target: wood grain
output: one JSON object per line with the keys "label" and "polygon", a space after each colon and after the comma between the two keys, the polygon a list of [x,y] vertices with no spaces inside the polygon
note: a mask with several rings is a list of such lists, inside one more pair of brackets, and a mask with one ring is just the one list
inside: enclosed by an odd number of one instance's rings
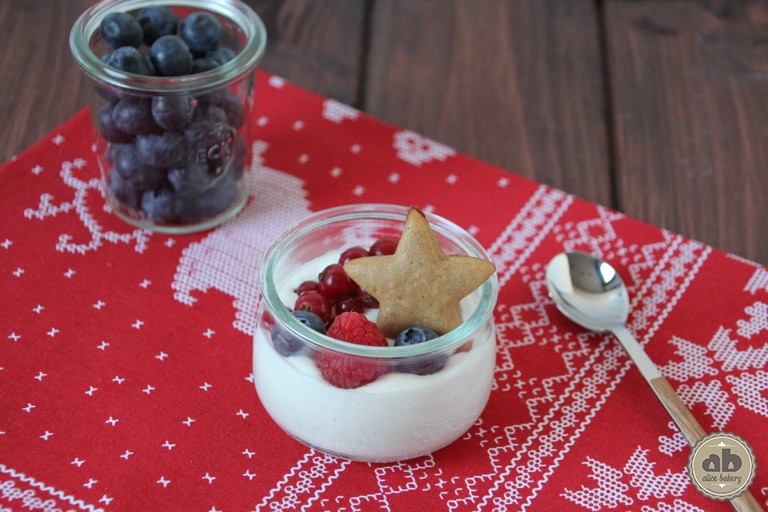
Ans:
{"label": "wood grain", "polygon": [[267,49],[261,67],[271,73],[276,74],[316,93],[333,98],[344,103],[358,106],[359,100],[363,58],[365,18],[368,2],[360,0],[245,0],[262,18],[266,26],[268,35]]}
{"label": "wood grain", "polygon": [[463,0],[431,2],[397,0],[374,3],[364,106],[372,114],[393,123],[424,134],[470,155],[605,205],[611,205],[602,77],[595,3],[579,0],[518,1],[510,2]]}
{"label": "wood grain", "polygon": [[[72,59],[68,44],[69,30],[79,14],[95,2],[91,0],[26,0],[0,2],[0,25],[7,36],[3,43],[14,50],[0,54],[3,93],[0,102],[1,119],[13,120],[12,127],[0,131],[0,163],[6,160],[34,143],[86,105],[92,96],[91,85]],[[268,48],[261,67],[318,93],[352,104],[356,103],[359,93],[366,2],[354,0],[330,0],[322,2],[303,0],[246,0],[264,20],[268,30]]]}
{"label": "wood grain", "polygon": [[[648,381],[653,390],[688,442],[692,446],[705,437],[707,433],[697,421],[691,412],[678,396],[668,381],[662,376]],[[733,509],[739,512],[759,512],[763,510],[753,495],[747,490],[741,495],[729,500]]]}
{"label": "wood grain", "polygon": [[8,51],[0,52],[0,68],[2,72],[2,99],[0,103],[0,119],[4,119],[5,127],[0,132],[0,162],[3,162],[34,143],[85,106],[91,90],[86,80],[72,60],[68,40],[70,28],[80,13],[93,3],[89,0],[27,0],[0,2],[0,25],[4,34],[3,45]]}
{"label": "wood grain", "polygon": [[690,445],[694,445],[707,434],[704,430],[664,377],[659,377],[648,381],[654,392],[677,425]]}
{"label": "wood grain", "polygon": [[[761,263],[768,263],[768,208],[763,197],[768,189],[768,96],[768,6],[756,0],[665,0],[643,1],[613,0],[448,0],[437,2],[402,0],[247,0],[264,19],[269,31],[267,51],[262,68],[320,94],[351,104],[386,120],[424,134],[494,164]],[[69,55],[68,36],[72,23],[94,0],[21,0],[0,2],[0,23],[8,50],[0,55],[2,89],[0,113],[7,127],[0,131],[0,163],[28,147],[85,106],[92,89]]]}
{"label": "wood grain", "polygon": [[605,4],[606,21],[616,148],[617,205],[623,212],[745,257],[764,263],[768,262],[768,211],[765,196],[768,191],[768,95],[768,9],[763,2],[702,2],[665,0],[646,2],[613,1]]}

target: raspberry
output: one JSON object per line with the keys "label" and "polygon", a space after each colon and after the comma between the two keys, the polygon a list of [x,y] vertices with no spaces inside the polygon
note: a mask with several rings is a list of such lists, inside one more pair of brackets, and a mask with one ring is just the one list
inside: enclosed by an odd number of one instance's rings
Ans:
{"label": "raspberry", "polygon": [[[373,381],[386,371],[385,367],[377,362],[365,360],[361,357],[328,352],[324,352],[317,355],[316,362],[318,368],[326,381],[337,387],[347,389],[356,388]],[[327,334],[331,337],[354,344],[370,346],[388,346],[387,340],[375,324],[367,319],[364,315],[354,312],[345,312],[336,317]]]}

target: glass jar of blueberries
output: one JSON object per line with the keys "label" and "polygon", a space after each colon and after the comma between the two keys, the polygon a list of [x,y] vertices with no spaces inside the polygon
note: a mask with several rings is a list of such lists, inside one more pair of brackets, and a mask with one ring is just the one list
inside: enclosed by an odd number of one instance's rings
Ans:
{"label": "glass jar of blueberries", "polygon": [[266,46],[266,30],[260,18],[246,5],[238,0],[103,0],[84,12],[75,23],[70,34],[70,46],[74,59],[86,75],[96,83],[91,107],[97,154],[105,195],[112,212],[131,224],[163,233],[188,233],[208,229],[236,215],[250,197],[250,126],[254,72]]}

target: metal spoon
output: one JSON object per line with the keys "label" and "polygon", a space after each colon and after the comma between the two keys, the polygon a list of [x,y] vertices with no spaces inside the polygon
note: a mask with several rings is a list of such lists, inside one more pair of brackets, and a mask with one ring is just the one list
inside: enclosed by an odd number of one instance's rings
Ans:
{"label": "metal spoon", "polygon": [[[625,326],[630,308],[627,290],[621,278],[611,265],[587,253],[579,252],[559,253],[552,259],[546,268],[546,282],[549,294],[559,310],[567,317],[584,328],[599,332],[610,332],[615,335],[691,446],[706,436],[705,432],[632,334]],[[736,510],[758,511],[763,509],[748,491],[730,501]]]}

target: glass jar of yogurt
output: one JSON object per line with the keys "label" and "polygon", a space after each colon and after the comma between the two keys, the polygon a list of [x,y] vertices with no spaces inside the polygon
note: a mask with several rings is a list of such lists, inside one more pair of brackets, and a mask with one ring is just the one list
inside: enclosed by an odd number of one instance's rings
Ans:
{"label": "glass jar of yogurt", "polygon": [[[428,454],[448,445],[460,437],[477,421],[488,400],[494,375],[496,342],[493,313],[498,294],[498,281],[495,274],[461,302],[463,322],[459,327],[430,341],[410,346],[361,346],[334,339],[313,330],[298,321],[289,311],[296,298],[295,289],[303,281],[314,279],[328,263],[335,263],[342,251],[353,246],[369,246],[379,238],[400,238],[408,209],[400,206],[376,204],[337,207],[314,214],[285,231],[267,250],[260,272],[261,300],[257,331],[254,337],[253,365],[256,391],[267,412],[284,431],[303,443],[326,453],[360,461],[377,462],[403,460]],[[488,259],[485,250],[470,234],[452,222],[432,214],[426,216],[446,256],[456,254]],[[326,382],[318,367],[318,360],[335,358],[358,368],[375,368],[373,380],[354,388],[344,389]],[[276,349],[271,336],[279,330],[293,339],[294,347],[289,353]],[[412,370],[432,366],[438,360],[437,370],[422,372]]]}
{"label": "glass jar of yogurt", "polygon": [[[250,133],[253,99],[254,73],[266,47],[266,30],[262,21],[248,5],[238,0],[102,0],[83,12],[70,31],[70,47],[74,60],[95,86],[90,103],[95,139],[95,150],[102,177],[102,187],[110,209],[120,218],[136,226],[166,233],[189,233],[208,229],[232,217],[242,209],[250,194]],[[195,26],[211,28],[207,31],[195,30]]]}

